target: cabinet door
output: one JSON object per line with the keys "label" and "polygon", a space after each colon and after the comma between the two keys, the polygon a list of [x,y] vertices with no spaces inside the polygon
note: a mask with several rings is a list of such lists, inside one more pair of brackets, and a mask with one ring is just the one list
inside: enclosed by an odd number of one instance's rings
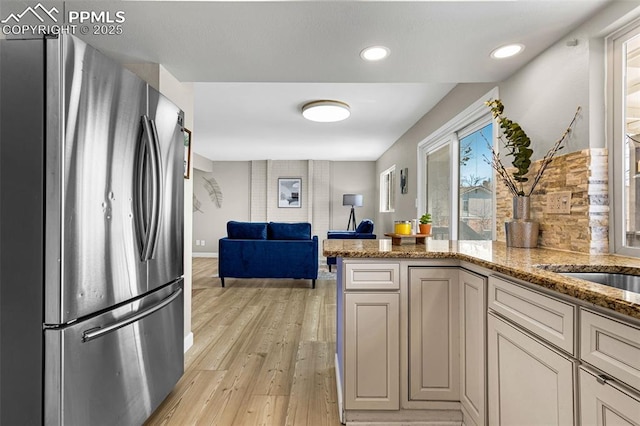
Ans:
{"label": "cabinet door", "polygon": [[546,425],[574,425],[574,363],[554,350],[529,336],[501,319],[489,313],[488,318],[488,340],[489,424],[509,426]]}
{"label": "cabinet door", "polygon": [[409,400],[423,400],[460,401],[459,388],[460,384],[459,373],[459,294],[458,278],[459,270],[455,268],[447,268],[411,267],[409,271]]}
{"label": "cabinet door", "polygon": [[581,424],[585,426],[597,425],[640,426],[640,395],[632,395],[618,387],[609,383],[600,383],[594,375],[580,368],[580,396]]}
{"label": "cabinet door", "polygon": [[461,332],[460,345],[460,381],[461,385],[460,398],[465,412],[465,416],[469,416],[477,426],[485,425],[486,407],[485,385],[486,381],[485,355],[486,327],[486,277],[481,276],[461,269],[459,276],[460,288],[460,328]]}
{"label": "cabinet door", "polygon": [[399,410],[399,293],[346,293],[345,298],[345,409],[368,410]]}

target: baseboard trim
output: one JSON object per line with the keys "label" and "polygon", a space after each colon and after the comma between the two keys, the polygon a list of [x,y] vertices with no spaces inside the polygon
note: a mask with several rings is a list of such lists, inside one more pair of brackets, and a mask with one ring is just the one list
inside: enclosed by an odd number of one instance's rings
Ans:
{"label": "baseboard trim", "polygon": [[192,258],[218,258],[218,253],[216,252],[193,252],[192,254]]}
{"label": "baseboard trim", "polygon": [[192,332],[191,332],[186,336],[184,338],[184,353],[186,353],[193,345],[194,341],[194,337]]}

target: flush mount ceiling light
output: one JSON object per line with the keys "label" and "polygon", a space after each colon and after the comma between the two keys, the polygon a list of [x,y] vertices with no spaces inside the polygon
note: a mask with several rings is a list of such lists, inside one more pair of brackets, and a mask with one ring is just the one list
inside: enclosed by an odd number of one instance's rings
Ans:
{"label": "flush mount ceiling light", "polygon": [[502,46],[496,49],[491,52],[491,57],[495,59],[501,59],[510,57],[516,55],[520,53],[524,50],[524,45],[520,44],[510,44],[508,45]]}
{"label": "flush mount ceiling light", "polygon": [[384,46],[371,46],[364,49],[360,52],[361,58],[368,61],[378,61],[386,58],[390,54],[390,50]]}
{"label": "flush mount ceiling light", "polygon": [[329,100],[319,100],[317,101],[309,102],[302,107],[302,115],[309,120],[319,122],[335,122],[344,120],[350,116],[350,109],[349,105],[341,101]]}

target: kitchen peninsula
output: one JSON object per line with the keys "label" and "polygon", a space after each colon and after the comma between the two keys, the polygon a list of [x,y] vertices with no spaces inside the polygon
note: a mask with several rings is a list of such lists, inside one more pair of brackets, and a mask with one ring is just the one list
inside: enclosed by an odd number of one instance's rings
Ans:
{"label": "kitchen peninsula", "polygon": [[558,272],[599,272],[640,275],[639,259],[608,255],[591,255],[547,249],[526,249],[508,248],[502,242],[428,240],[423,244],[392,245],[391,240],[324,240],[323,255],[338,257],[336,374],[342,421],[349,424],[384,423],[498,425],[530,423],[545,424],[590,424],[613,413],[633,424],[640,415],[640,294],[562,275]]}

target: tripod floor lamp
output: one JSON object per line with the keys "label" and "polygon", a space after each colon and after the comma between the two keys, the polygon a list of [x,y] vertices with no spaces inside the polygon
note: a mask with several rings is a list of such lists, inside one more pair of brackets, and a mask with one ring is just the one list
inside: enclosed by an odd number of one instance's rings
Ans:
{"label": "tripod floor lamp", "polygon": [[349,221],[347,227],[347,231],[350,230],[350,226],[355,232],[356,226],[355,207],[361,207],[363,204],[363,195],[359,194],[343,194],[343,206],[351,206]]}

